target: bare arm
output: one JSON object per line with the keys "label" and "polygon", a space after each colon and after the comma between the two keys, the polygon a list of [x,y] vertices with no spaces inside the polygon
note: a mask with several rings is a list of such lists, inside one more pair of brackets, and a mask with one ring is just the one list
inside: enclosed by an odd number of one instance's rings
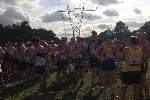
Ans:
{"label": "bare arm", "polygon": [[0,59],[3,59],[5,54],[4,50],[0,47],[1,55],[0,54]]}

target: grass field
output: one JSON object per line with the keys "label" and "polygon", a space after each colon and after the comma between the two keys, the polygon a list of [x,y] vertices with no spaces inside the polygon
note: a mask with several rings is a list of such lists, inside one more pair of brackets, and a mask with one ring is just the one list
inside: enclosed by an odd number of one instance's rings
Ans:
{"label": "grass field", "polygon": [[[30,83],[27,84],[27,86],[24,86],[22,82],[23,81],[18,81],[10,82],[6,87],[6,88],[1,89],[0,98],[1,96],[0,100],[2,99],[3,100],[103,100],[102,95],[101,96],[102,90],[100,84],[97,84],[93,86],[91,85],[92,79],[91,81],[91,76],[92,74],[90,70],[88,70],[84,75],[83,81],[80,80],[76,83],[72,80],[64,82],[60,82],[56,80],[56,76],[57,72],[54,72],[49,75],[47,79],[48,86],[47,91],[45,94],[40,93],[39,90],[39,84],[34,81]],[[116,73],[115,95],[118,96],[119,96],[120,91],[121,87],[121,83],[118,75]],[[133,94],[131,86],[129,86],[126,100],[133,100],[132,97]],[[99,83],[99,75],[97,75],[96,80],[97,83]],[[150,76],[149,71],[147,77],[149,78]]]}

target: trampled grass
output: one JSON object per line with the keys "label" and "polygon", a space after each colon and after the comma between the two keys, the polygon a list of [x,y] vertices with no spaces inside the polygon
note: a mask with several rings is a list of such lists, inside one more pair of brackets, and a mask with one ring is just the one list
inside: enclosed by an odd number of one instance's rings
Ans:
{"label": "trampled grass", "polygon": [[[2,100],[4,99],[5,100],[103,100],[102,95],[102,91],[100,83],[100,77],[99,73],[96,77],[96,80],[97,84],[93,86],[91,85],[92,81],[92,74],[90,70],[89,70],[84,74],[83,81],[79,80],[76,82],[75,83],[73,78],[71,81],[69,81],[63,82],[63,83],[56,80],[56,76],[57,72],[54,72],[49,75],[47,79],[47,84],[48,90],[47,88],[47,93],[43,94],[39,92],[39,83],[34,83],[36,82],[30,83],[26,86],[22,85],[22,83],[21,81],[17,81],[10,83],[9,84],[6,88],[2,90],[1,97]],[[116,74],[115,93],[116,97],[120,95],[121,86],[121,82],[119,78],[118,74]],[[131,86],[129,86],[126,100],[133,100],[133,91]],[[149,78],[150,77],[149,70],[147,78]],[[107,94],[110,95],[110,93]]]}

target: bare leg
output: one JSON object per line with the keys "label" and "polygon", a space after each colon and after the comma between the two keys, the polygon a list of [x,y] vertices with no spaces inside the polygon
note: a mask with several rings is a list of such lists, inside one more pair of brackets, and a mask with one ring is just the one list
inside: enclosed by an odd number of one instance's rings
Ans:
{"label": "bare leg", "polygon": [[44,73],[40,75],[40,90],[41,92],[45,92],[46,90],[46,80],[45,73]]}
{"label": "bare leg", "polygon": [[[96,80],[96,68],[95,68],[95,65],[94,68],[92,68],[92,85],[95,85],[95,80]],[[93,66],[92,66],[93,67]]]}
{"label": "bare leg", "polygon": [[102,74],[102,78],[104,90],[103,91],[103,96],[104,100],[107,100],[108,96],[107,95],[109,83],[109,76],[107,71],[103,71]]}
{"label": "bare leg", "polygon": [[136,84],[138,85],[133,86],[134,92],[134,100],[141,100],[140,95],[141,84]]}
{"label": "bare leg", "polygon": [[127,87],[126,85],[122,85],[121,94],[120,99],[123,100],[127,100],[125,99],[126,95]]}
{"label": "bare leg", "polygon": [[145,87],[144,88],[145,96],[148,100],[149,98],[149,90],[148,83],[146,81],[144,85]]}
{"label": "bare leg", "polygon": [[139,94],[144,94],[142,95],[148,98],[149,96],[149,90],[148,83],[146,79],[146,75],[143,75],[142,80],[143,81],[142,84],[142,92],[144,92]]}

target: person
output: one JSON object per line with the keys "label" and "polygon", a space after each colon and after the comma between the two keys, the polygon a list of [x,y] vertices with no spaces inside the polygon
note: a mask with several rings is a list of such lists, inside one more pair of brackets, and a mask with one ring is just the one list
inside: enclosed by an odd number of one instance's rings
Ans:
{"label": "person", "polygon": [[74,46],[74,50],[72,54],[72,60],[75,65],[76,73],[76,81],[81,80],[82,83],[83,74],[85,72],[83,71],[84,67],[82,64],[83,63],[84,53],[83,55],[85,48],[86,48],[84,43],[81,37],[79,36],[78,35],[77,40]]}
{"label": "person", "polygon": [[34,60],[33,58],[36,52],[36,49],[31,42],[28,42],[26,45],[25,55],[26,57],[25,56],[26,62],[26,67],[27,67],[24,74],[24,76],[27,80],[25,81],[28,82],[28,81],[27,77],[32,74],[34,73],[33,71],[34,63],[33,59]]}
{"label": "person", "polygon": [[93,82],[92,80],[92,85],[95,86],[95,82],[96,76],[98,72],[97,69],[99,69],[100,65],[100,63],[98,62],[100,62],[97,56],[96,50],[97,50],[99,44],[98,43],[98,38],[97,33],[94,29],[91,33],[92,33],[92,36],[89,42],[89,55],[90,61],[92,72],[92,78]]}
{"label": "person", "polygon": [[[3,80],[3,76],[4,76],[3,72],[5,72],[2,67],[3,67],[3,61],[5,53],[1,45],[0,46],[0,87],[6,86],[5,85],[5,81],[7,80]],[[0,92],[2,92],[1,89]]]}
{"label": "person", "polygon": [[[53,70],[53,71],[57,72],[56,77],[57,80],[60,80],[61,78],[60,79],[61,73],[57,73],[60,72],[61,72],[61,71],[58,65],[59,65],[59,52],[60,46],[59,48],[60,44],[58,43],[54,43],[51,48],[51,59],[52,63],[50,63],[54,66],[52,67],[56,70]],[[51,70],[51,71],[52,71],[52,70]]]}
{"label": "person", "polygon": [[[5,53],[1,46],[0,47],[0,64],[2,64],[2,61],[4,57]],[[1,68],[0,67],[0,69],[1,69]]]}
{"label": "person", "polygon": [[116,67],[115,62],[115,55],[116,57],[115,53],[116,55],[115,49],[116,49],[114,44],[112,43],[112,39],[113,39],[112,35],[108,35],[106,38],[106,41],[102,43],[100,51],[101,51],[100,58],[102,66],[101,69],[102,67],[102,85],[104,88],[103,96],[105,100],[106,99],[110,96],[107,96],[108,89],[110,88],[111,90],[111,95],[112,99],[114,96],[114,92],[115,76],[115,71]]}
{"label": "person", "polygon": [[70,55],[69,51],[70,53],[69,48],[67,41],[67,37],[62,37],[61,40],[61,42],[58,49],[57,56],[57,61],[58,69],[58,73],[57,77],[59,81],[65,81],[66,75],[66,70],[69,63],[69,53]]}
{"label": "person", "polygon": [[13,73],[14,73],[14,64],[13,66],[14,53],[15,49],[9,41],[6,45],[5,43],[4,49],[5,55],[4,56],[2,68],[4,72]]}
{"label": "person", "polygon": [[147,34],[145,32],[138,30],[139,31],[135,31],[133,34],[138,37],[139,42],[138,43],[139,46],[141,47],[144,54],[144,64],[142,68],[142,85],[143,91],[140,92],[143,92],[143,97],[144,95],[146,100],[147,99],[149,98],[149,94],[148,83],[146,79],[147,71],[148,67],[148,63],[150,55],[149,51],[150,49],[149,44],[147,40],[147,36],[146,38]]}
{"label": "person", "polygon": [[70,43],[69,42],[70,54],[70,61],[69,68],[69,72],[74,73],[75,71],[75,66],[76,62],[75,64],[76,59],[75,61],[76,56],[74,55],[76,55],[75,50],[77,49],[75,49],[77,44],[75,40],[75,37],[72,37]]}
{"label": "person", "polygon": [[50,45],[45,41],[46,42],[43,42],[44,49],[45,55],[45,59],[47,60],[46,69],[46,77],[47,75],[47,78],[50,73],[50,69],[52,66],[51,57],[51,53],[52,49]]}
{"label": "person", "polygon": [[36,38],[34,40],[33,38],[33,43],[36,49],[36,52],[34,56],[34,65],[35,73],[37,78],[40,83],[40,91],[42,92],[46,92],[46,77],[45,73],[46,59],[43,57],[45,57],[44,53],[45,55],[44,48],[40,43],[40,40]]}
{"label": "person", "polygon": [[49,60],[50,63],[48,64],[49,68],[51,65],[54,65],[54,54],[53,56],[54,43],[50,42],[48,44],[48,50],[47,48],[49,58],[50,62]]}
{"label": "person", "polygon": [[15,67],[15,72],[19,74],[20,75],[22,80],[23,80],[24,83],[26,83],[26,79],[25,75],[26,69],[26,63],[25,59],[26,55],[25,57],[25,51],[26,49],[24,45],[20,39],[16,44],[16,47],[14,53],[15,57],[14,61]]}
{"label": "person", "polygon": [[134,90],[134,100],[141,100],[140,94],[141,88],[141,82],[142,82],[141,78],[142,72],[141,74],[142,68],[141,64],[142,65],[144,60],[143,58],[144,56],[142,50],[142,49],[138,44],[138,38],[135,36],[131,36],[129,39],[129,41],[126,47],[124,48],[122,56],[123,64],[122,72],[121,76],[122,84],[121,96],[121,100],[126,100],[126,93],[127,87],[128,85],[132,85]]}

